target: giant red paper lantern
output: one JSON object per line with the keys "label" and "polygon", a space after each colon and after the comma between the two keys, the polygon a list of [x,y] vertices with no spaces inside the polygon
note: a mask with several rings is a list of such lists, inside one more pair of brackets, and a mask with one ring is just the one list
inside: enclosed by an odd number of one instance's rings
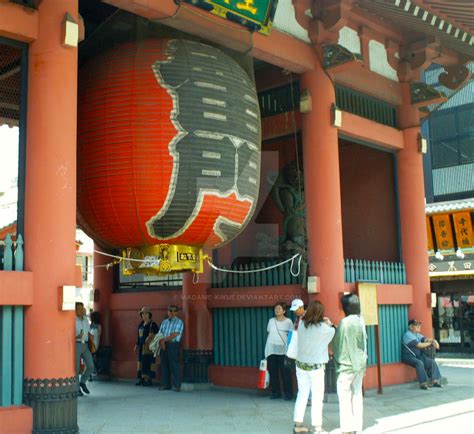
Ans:
{"label": "giant red paper lantern", "polygon": [[150,246],[160,244],[218,247],[236,237],[243,229],[251,217],[257,201],[260,169],[260,116],[257,97],[253,82],[238,63],[218,49],[198,42],[173,39],[163,39],[124,44],[96,57],[80,70],[78,117],[78,218],[81,225],[97,242],[112,247]]}

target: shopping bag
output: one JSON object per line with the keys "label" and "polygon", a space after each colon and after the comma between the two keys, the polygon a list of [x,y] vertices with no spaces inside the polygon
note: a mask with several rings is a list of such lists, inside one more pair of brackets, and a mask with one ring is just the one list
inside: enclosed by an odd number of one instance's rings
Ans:
{"label": "shopping bag", "polygon": [[298,335],[297,331],[289,331],[288,336],[288,344],[286,356],[291,359],[296,359],[298,352]]}
{"label": "shopping bag", "polygon": [[267,361],[266,359],[262,359],[260,363],[258,382],[258,388],[261,389],[267,389],[269,386],[270,382],[270,378],[269,373],[267,369]]}

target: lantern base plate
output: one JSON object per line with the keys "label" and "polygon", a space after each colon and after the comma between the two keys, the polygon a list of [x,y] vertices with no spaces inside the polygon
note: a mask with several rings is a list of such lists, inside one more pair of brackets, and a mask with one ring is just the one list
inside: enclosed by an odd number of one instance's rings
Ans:
{"label": "lantern base plate", "polygon": [[165,275],[190,271],[197,273],[203,273],[203,259],[202,250],[199,246],[178,245],[160,244],[151,246],[133,247],[123,250],[122,255],[124,258],[123,275],[141,274],[150,275]]}

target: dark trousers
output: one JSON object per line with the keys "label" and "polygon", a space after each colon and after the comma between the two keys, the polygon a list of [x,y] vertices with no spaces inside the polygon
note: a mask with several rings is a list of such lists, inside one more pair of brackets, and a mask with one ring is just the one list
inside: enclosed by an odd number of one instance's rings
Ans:
{"label": "dark trousers", "polygon": [[426,383],[430,381],[430,377],[434,381],[440,381],[441,375],[439,369],[434,359],[426,357],[426,355],[422,353],[419,357],[411,356],[403,356],[402,359],[403,363],[407,364],[415,368],[417,373],[417,377],[420,384]]}
{"label": "dark trousers", "polygon": [[137,379],[150,379],[155,378],[155,372],[153,368],[155,363],[155,359],[153,354],[143,354],[143,347],[139,345],[138,352],[138,362]]}
{"label": "dark trousers", "polygon": [[175,343],[167,342],[165,345],[165,349],[160,351],[161,361],[161,385],[167,387],[171,386],[177,388],[181,388],[181,376],[179,360],[180,350],[180,343]]}
{"label": "dark trousers", "polygon": [[284,366],[285,355],[274,355],[274,354],[267,357],[267,368],[269,372],[270,378],[270,384],[272,392],[272,395],[277,396],[281,395],[280,380],[280,374],[283,381],[283,388],[285,397],[290,399],[293,397],[291,369]]}

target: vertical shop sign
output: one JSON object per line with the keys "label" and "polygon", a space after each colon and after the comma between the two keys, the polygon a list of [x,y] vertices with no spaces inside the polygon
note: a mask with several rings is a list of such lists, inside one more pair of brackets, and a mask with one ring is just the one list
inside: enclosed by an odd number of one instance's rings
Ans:
{"label": "vertical shop sign", "polygon": [[453,214],[453,219],[455,228],[457,244],[458,248],[468,248],[473,247],[474,243],[473,236],[472,222],[469,210],[468,212],[461,212]]}
{"label": "vertical shop sign", "polygon": [[438,250],[452,250],[454,247],[453,240],[453,236],[451,224],[449,214],[445,214],[441,215],[433,215],[432,217],[434,225],[436,240]]}

